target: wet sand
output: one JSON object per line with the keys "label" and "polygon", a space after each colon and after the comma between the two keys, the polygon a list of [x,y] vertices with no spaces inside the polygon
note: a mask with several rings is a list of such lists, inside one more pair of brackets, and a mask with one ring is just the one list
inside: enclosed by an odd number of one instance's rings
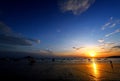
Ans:
{"label": "wet sand", "polygon": [[113,69],[109,63],[98,63],[92,62],[90,63],[36,63],[32,65],[30,65],[26,63],[0,63],[0,81],[10,80],[11,81],[120,81],[120,63],[113,63]]}

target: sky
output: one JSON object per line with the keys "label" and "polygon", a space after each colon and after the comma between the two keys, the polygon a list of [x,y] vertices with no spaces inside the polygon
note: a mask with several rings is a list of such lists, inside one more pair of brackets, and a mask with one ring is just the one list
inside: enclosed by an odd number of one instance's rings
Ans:
{"label": "sky", "polygon": [[[119,10],[120,6],[120,0],[1,0],[0,3],[0,50],[1,54],[0,56],[12,56],[12,54],[19,56],[27,54],[33,55],[48,56],[89,56],[89,53],[94,52],[96,55],[96,57],[112,56],[116,55],[120,55],[120,14],[119,16],[120,12]],[[10,54],[8,54],[4,53],[6,52]]]}

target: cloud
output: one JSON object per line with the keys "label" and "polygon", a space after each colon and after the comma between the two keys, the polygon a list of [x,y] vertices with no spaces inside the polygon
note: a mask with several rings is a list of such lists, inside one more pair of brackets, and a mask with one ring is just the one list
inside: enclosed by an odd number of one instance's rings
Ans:
{"label": "cloud", "polygon": [[118,29],[113,32],[106,35],[104,36],[107,37],[108,37],[120,32],[120,29]]}
{"label": "cloud", "polygon": [[9,36],[5,35],[0,35],[0,43],[4,44],[17,45],[24,45],[31,46],[32,45],[32,41],[28,40],[28,39],[17,37],[11,36],[7,35]]}
{"label": "cloud", "polygon": [[106,24],[102,26],[102,30],[104,30],[112,23],[108,22]]}
{"label": "cloud", "polygon": [[102,26],[102,30],[104,30],[112,24],[113,18],[114,17],[110,17],[109,21]]}
{"label": "cloud", "polygon": [[111,52],[111,50],[112,52],[114,48],[120,48],[120,46],[114,46],[119,44],[115,44],[118,42],[106,42],[105,39],[106,39],[110,36],[112,36],[120,32],[120,29],[113,30],[112,28],[116,29],[113,27],[118,27],[120,23],[120,19],[115,19],[112,17],[110,17],[108,22],[106,23],[102,26],[102,30],[104,30],[108,28],[110,29],[111,27],[112,31],[112,32],[107,34],[102,38],[104,39],[100,39],[97,41],[101,43],[100,44],[99,46],[101,49],[106,51],[107,50]]}
{"label": "cloud", "polygon": [[108,37],[114,34],[114,32],[108,34],[106,34],[105,37]]}
{"label": "cloud", "polygon": [[36,53],[40,54],[44,56],[54,56],[54,52],[50,49],[45,49],[47,50],[36,50]]}
{"label": "cloud", "polygon": [[117,24],[118,23],[114,23],[110,26],[111,28],[116,26]]}
{"label": "cloud", "polygon": [[37,53],[48,55],[52,55],[53,53],[53,51],[49,49],[45,49],[47,50],[39,50],[39,52]]}
{"label": "cloud", "polygon": [[26,39],[32,41],[38,44],[42,41],[34,39],[33,39]]}
{"label": "cloud", "polygon": [[0,23],[0,34],[10,34],[14,32],[8,27],[8,26],[1,22]]}
{"label": "cloud", "polygon": [[104,30],[107,28],[112,28],[120,24],[120,19],[115,19],[114,21],[113,17],[110,17],[109,21],[103,25],[101,29]]}
{"label": "cloud", "polygon": [[[101,29],[104,30],[108,28],[112,28],[115,27],[120,24],[120,19],[115,19],[112,17],[110,17],[108,22],[103,25]],[[106,36],[102,39],[98,40],[98,42],[103,43],[105,41],[105,37],[106,38],[120,32],[120,29],[118,29],[114,31],[105,35]]]}
{"label": "cloud", "polygon": [[99,46],[98,44],[98,48],[102,49],[100,50],[103,51],[112,51],[113,48],[112,47],[117,43],[115,42],[103,42],[102,44],[101,42]]}
{"label": "cloud", "polygon": [[105,43],[105,46],[111,47],[112,46],[116,44],[114,43]]}
{"label": "cloud", "polygon": [[80,50],[81,49],[85,47],[78,47],[80,48],[75,47],[71,47],[76,50]]}
{"label": "cloud", "polygon": [[113,48],[120,49],[120,46],[113,46],[115,47],[111,47]]}
{"label": "cloud", "polygon": [[6,49],[12,50],[11,49],[17,50],[15,49],[18,49],[14,46],[7,45],[3,44],[0,44],[0,52],[2,50],[3,51],[5,47],[5,51],[8,51]]}
{"label": "cloud", "polygon": [[112,51],[110,50],[106,51],[96,52],[102,54],[105,53],[110,53]]}
{"label": "cloud", "polygon": [[99,39],[98,42],[103,43],[104,41],[104,39]]}
{"label": "cloud", "polygon": [[60,9],[64,12],[70,11],[75,15],[81,14],[82,13],[86,11],[95,1],[96,0],[61,0],[60,7]]}
{"label": "cloud", "polygon": [[33,45],[33,43],[40,43],[40,40],[33,39],[24,37],[19,35],[19,34],[13,32],[12,29],[3,23],[0,22],[0,43],[2,44],[15,45],[29,46]]}

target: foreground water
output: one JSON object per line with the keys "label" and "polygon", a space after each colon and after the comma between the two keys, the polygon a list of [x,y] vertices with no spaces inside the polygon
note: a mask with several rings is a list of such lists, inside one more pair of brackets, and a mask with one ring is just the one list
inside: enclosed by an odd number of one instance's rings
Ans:
{"label": "foreground water", "polygon": [[[10,80],[15,81],[120,81],[120,59],[112,58],[113,59],[108,58],[110,59],[71,59],[66,59],[62,60],[58,59],[53,62],[49,59],[41,61],[39,58],[36,63],[32,64],[30,64],[24,61],[25,62],[0,62],[0,81]],[[110,61],[111,59],[112,63],[111,65]]]}

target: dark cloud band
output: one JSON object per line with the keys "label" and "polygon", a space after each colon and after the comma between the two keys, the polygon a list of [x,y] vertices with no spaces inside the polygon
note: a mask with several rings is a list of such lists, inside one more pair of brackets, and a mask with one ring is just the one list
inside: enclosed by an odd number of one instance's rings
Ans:
{"label": "dark cloud band", "polygon": [[12,29],[6,25],[4,23],[0,22],[0,43],[2,44],[15,45],[29,46],[30,46],[34,43],[40,43],[40,40],[33,39],[29,38],[23,37],[16,33],[13,33]]}

